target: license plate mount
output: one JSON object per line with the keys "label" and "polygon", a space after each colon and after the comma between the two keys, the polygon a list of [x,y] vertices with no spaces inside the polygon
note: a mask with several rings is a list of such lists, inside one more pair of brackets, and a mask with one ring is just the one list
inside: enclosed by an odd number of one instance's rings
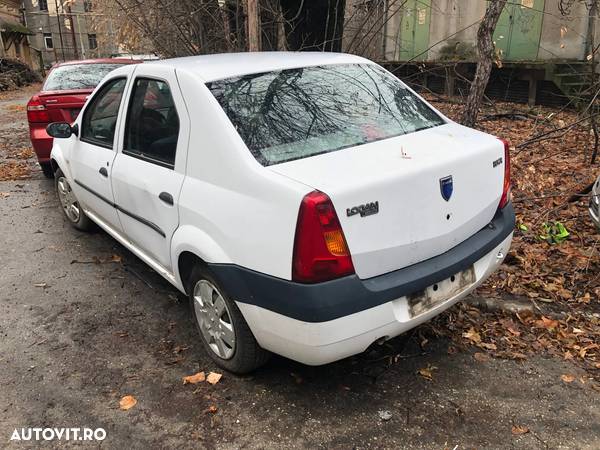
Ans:
{"label": "license plate mount", "polygon": [[408,300],[409,313],[411,318],[416,317],[432,309],[464,291],[476,281],[474,267],[472,266],[467,269],[460,272],[446,279],[432,285],[421,291],[416,292],[407,296]]}

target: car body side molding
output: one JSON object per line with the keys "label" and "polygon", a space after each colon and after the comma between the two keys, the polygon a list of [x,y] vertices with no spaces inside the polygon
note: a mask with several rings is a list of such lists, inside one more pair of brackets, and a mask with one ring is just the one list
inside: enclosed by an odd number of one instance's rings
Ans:
{"label": "car body side molding", "polygon": [[163,237],[167,237],[165,233],[159,226],[152,222],[125,209],[116,204],[95,191],[79,181],[80,180],[74,179],[75,183],[79,186],[113,207],[119,211],[136,220],[143,224],[152,229]]}

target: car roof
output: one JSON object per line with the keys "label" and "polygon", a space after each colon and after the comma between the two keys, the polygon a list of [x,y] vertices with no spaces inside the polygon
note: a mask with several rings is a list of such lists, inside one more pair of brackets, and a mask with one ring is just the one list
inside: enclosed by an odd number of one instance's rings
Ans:
{"label": "car roof", "polygon": [[74,60],[57,63],[52,68],[71,65],[92,64],[137,64],[143,62],[140,60],[135,60],[128,58],[100,58],[96,59]]}
{"label": "car roof", "polygon": [[322,52],[246,52],[244,53],[227,53],[184,57],[147,62],[146,64],[154,64],[167,65],[177,70],[184,70],[194,73],[205,81],[211,81],[250,74],[303,67],[339,64],[372,64],[372,62],[364,58],[354,55],[340,53]]}

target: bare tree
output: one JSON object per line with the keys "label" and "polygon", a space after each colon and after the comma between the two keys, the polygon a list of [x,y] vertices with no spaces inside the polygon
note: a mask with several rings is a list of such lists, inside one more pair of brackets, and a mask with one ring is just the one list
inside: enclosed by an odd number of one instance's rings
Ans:
{"label": "bare tree", "polygon": [[488,81],[491,73],[495,48],[492,37],[501,13],[508,0],[490,0],[487,5],[484,17],[480,24],[477,35],[478,61],[475,76],[472,83],[467,101],[466,107],[463,114],[462,123],[467,126],[474,126]]}

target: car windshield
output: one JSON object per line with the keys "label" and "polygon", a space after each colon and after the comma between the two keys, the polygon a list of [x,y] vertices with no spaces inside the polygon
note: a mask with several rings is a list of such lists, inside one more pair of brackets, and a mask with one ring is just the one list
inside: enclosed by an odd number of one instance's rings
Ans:
{"label": "car windshield", "polygon": [[349,147],[389,138],[444,124],[444,120],[397,79],[374,64],[347,64],[291,69],[243,76],[211,82],[207,85],[256,159],[263,165],[270,165],[330,152]]}
{"label": "car windshield", "polygon": [[91,64],[74,64],[57,67],[51,71],[43,86],[43,90],[48,91],[70,90],[95,88],[97,84],[101,81],[103,77],[113,70],[122,66],[122,64],[110,63],[95,63]]}

